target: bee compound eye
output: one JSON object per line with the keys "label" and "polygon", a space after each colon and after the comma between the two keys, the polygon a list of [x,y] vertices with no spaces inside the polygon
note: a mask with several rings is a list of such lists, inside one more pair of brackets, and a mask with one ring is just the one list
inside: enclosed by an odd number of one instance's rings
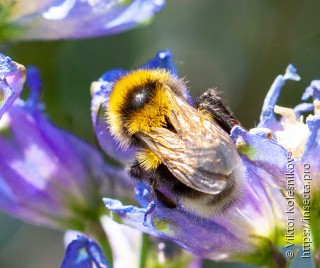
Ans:
{"label": "bee compound eye", "polygon": [[133,108],[138,109],[143,107],[145,104],[149,102],[150,94],[150,89],[146,88],[141,88],[133,93],[130,99],[132,100],[130,100],[132,107]]}
{"label": "bee compound eye", "polygon": [[152,95],[156,89],[156,85],[152,83],[148,83],[138,88],[136,88],[129,93],[128,96],[126,103],[127,104],[123,106],[128,110],[133,110],[142,108],[145,104],[147,104],[151,101]]}

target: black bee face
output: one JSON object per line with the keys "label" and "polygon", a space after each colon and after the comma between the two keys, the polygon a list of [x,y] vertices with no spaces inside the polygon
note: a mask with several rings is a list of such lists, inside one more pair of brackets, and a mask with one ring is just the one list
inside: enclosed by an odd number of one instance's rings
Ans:
{"label": "black bee face", "polygon": [[152,102],[152,98],[157,87],[158,86],[154,83],[149,83],[143,86],[139,87],[138,87],[132,91],[128,95],[126,102],[124,105],[123,109],[123,113],[129,115],[132,111],[141,109],[147,104],[151,102]]}

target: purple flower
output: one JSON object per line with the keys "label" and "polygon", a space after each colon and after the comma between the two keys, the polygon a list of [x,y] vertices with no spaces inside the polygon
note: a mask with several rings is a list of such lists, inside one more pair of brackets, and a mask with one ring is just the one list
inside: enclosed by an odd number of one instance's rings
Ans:
{"label": "purple flower", "polygon": [[[281,87],[286,79],[299,79],[291,66],[286,75],[278,77],[264,105],[261,122],[258,128],[247,131],[236,125],[232,130],[230,136],[238,151],[245,179],[240,200],[222,214],[215,215],[202,218],[178,205],[178,208],[168,208],[156,198],[148,185],[139,182],[136,186],[136,196],[142,208],[129,205],[123,205],[120,201],[107,198],[103,199],[107,208],[117,215],[123,223],[138,229],[151,235],[171,240],[192,253],[201,257],[219,261],[239,261],[274,267],[284,267],[286,260],[277,248],[285,245],[286,219],[284,212],[286,205],[286,200],[282,192],[286,185],[285,176],[291,155],[287,148],[277,141],[269,126],[281,130],[281,126],[274,115],[274,109]],[[92,116],[99,142],[108,154],[116,157],[118,153],[113,151],[116,145],[110,136],[107,124],[103,116],[107,107],[112,85],[121,75],[125,74],[126,70],[111,70],[102,76],[99,81],[92,83]],[[176,70],[171,55],[169,51],[163,51],[141,68],[165,68],[176,76]],[[298,223],[300,213],[297,208],[294,219],[296,226],[296,235],[301,238],[301,229]],[[132,158],[121,157],[121,161],[125,161]],[[191,97],[188,102],[192,105]],[[100,128],[96,127],[98,121]],[[135,152],[131,152],[130,157]]]}
{"label": "purple flower", "polygon": [[287,80],[291,80],[298,81],[300,80],[300,76],[296,73],[296,69],[293,65],[289,65],[286,70],[286,73],[283,75],[278,75],[270,88],[268,93],[264,101],[261,114],[260,117],[260,122],[258,125],[259,128],[269,128],[273,130],[275,130],[279,128],[281,128],[278,121],[277,120],[274,113],[274,108],[276,104],[282,88],[285,84]]}
{"label": "purple flower", "polygon": [[22,90],[25,79],[25,75],[26,71],[23,66],[13,61],[9,58],[0,53],[0,119],[5,111],[7,110],[14,101],[14,100],[18,98]]}
{"label": "purple flower", "polygon": [[[296,182],[298,186],[297,191],[300,195],[303,191],[303,166],[307,165],[312,173],[312,177],[314,185],[314,191],[320,187],[319,179],[320,155],[318,152],[320,142],[319,135],[319,126],[320,122],[319,113],[319,107],[320,85],[319,80],[312,81],[309,87],[307,87],[302,97],[303,101],[313,100],[313,102],[306,102],[299,104],[293,108],[288,108],[275,105],[279,95],[284,85],[284,81],[278,80],[280,76],[274,82],[273,87],[277,89],[277,94],[270,89],[265,102],[266,103],[271,99],[273,99],[273,105],[268,105],[272,108],[268,116],[264,116],[264,108],[261,115],[259,126],[264,126],[268,123],[270,131],[272,131],[277,143],[283,146],[292,156],[297,166],[296,174],[297,180]],[[290,64],[284,77],[299,77],[296,73],[295,68]],[[280,116],[280,120],[276,119],[276,114]],[[281,188],[285,188],[285,186],[277,183]],[[271,117],[273,122],[274,123],[269,124]],[[302,114],[307,114],[306,118]]]}
{"label": "purple flower", "polygon": [[[0,94],[5,97],[1,105],[2,118],[0,120],[0,209],[13,216],[34,223],[57,228],[70,228],[82,231],[86,231],[89,225],[98,222],[103,210],[102,196],[109,194],[128,196],[124,189],[128,189],[131,184],[127,179],[127,174],[123,170],[105,164],[102,156],[91,146],[70,133],[53,125],[43,111],[43,104],[39,102],[39,97],[41,85],[37,71],[33,68],[28,70],[28,83],[31,91],[28,99],[24,101],[18,97],[25,79],[25,70],[20,65],[1,55],[0,68]],[[112,181],[117,178],[117,184],[111,189]]]}
{"label": "purple flower", "polygon": [[[274,128],[275,125],[271,125],[270,129],[274,131],[274,135],[278,143],[288,150],[294,162],[290,165],[292,170],[294,181],[294,196],[301,212],[300,224],[302,228],[303,236],[302,246],[304,258],[310,258],[313,254],[317,268],[320,264],[319,252],[320,252],[319,222],[320,208],[319,210],[320,194],[320,112],[320,104],[319,100],[320,92],[320,85],[319,80],[314,80],[306,89],[302,97],[302,101],[311,101],[299,104],[292,109],[284,107],[276,106],[271,111],[271,117],[275,118],[275,114],[280,115],[280,119],[274,121],[278,127]],[[279,185],[287,196],[290,194],[290,187],[292,187],[291,176],[286,176],[287,181],[286,185]],[[279,93],[273,97],[276,102],[283,84],[275,81]]]}
{"label": "purple flower", "polygon": [[[167,267],[168,265],[171,267],[181,267],[198,268],[202,267],[200,259],[193,259],[191,255],[177,247],[170,242],[157,239],[154,241],[148,241],[147,248],[149,254],[145,256],[146,260],[142,260],[140,251],[143,246],[144,241],[147,237],[143,237],[141,232],[130,227],[120,224],[105,216],[102,221],[104,229],[108,235],[113,253],[113,267],[116,268],[130,267],[134,268],[139,267]],[[105,267],[106,261],[101,248],[92,240],[85,237],[82,233],[71,231],[67,231],[65,235],[66,252],[61,268],[72,267],[88,267],[86,266],[80,266],[80,264],[84,265],[87,263],[95,263],[103,266],[87,266],[90,267]],[[141,262],[145,262],[144,266]]]}
{"label": "purple flower", "polygon": [[102,251],[96,242],[83,236],[78,236],[78,238],[72,241],[68,246],[66,250],[65,256],[61,265],[61,268],[89,268],[93,267],[100,268],[105,268],[110,267],[107,260]]}
{"label": "purple flower", "polygon": [[[261,183],[254,182],[253,186],[245,189],[246,198],[241,199],[241,205],[233,207],[225,214],[207,219],[200,218],[180,209],[170,209],[165,207],[159,202],[152,203],[152,209],[140,208],[132,206],[123,206],[121,202],[110,199],[104,199],[107,208],[118,215],[123,223],[138,229],[149,234],[172,240],[187,250],[196,255],[218,261],[241,261],[258,264],[267,264],[269,260],[271,265],[278,258],[282,261],[281,255],[272,255],[276,252],[274,242],[278,240],[277,228],[283,226],[284,222],[280,204],[285,204],[280,192],[275,191],[271,197]],[[154,197],[147,195],[148,199]]]}
{"label": "purple flower", "polygon": [[40,1],[37,0],[33,1],[8,1],[8,4],[1,4],[3,9],[8,9],[10,15],[6,19],[3,32],[6,34],[1,39],[18,40],[43,39],[58,39],[81,38],[93,37],[114,34],[128,30],[136,26],[149,22],[153,15],[161,10],[165,4],[165,0],[135,0],[131,1],[115,0],[110,1],[102,0],[89,0],[85,1],[79,0],[50,0]]}

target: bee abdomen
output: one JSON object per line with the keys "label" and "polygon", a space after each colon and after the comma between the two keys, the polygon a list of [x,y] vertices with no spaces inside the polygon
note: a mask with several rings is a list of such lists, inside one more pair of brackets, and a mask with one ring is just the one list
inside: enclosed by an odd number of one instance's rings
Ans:
{"label": "bee abdomen", "polygon": [[[214,215],[226,212],[229,208],[237,202],[240,197],[241,188],[243,184],[236,179],[238,171],[233,173],[227,178],[227,186],[218,194],[209,194],[198,191],[187,186],[175,178],[165,165],[161,164],[155,171],[152,176],[152,180],[155,182],[154,186],[158,189],[167,189],[173,196],[177,197],[179,203],[183,206],[186,211],[190,212],[202,217],[207,218]],[[165,201],[162,193],[161,201],[166,205]],[[173,198],[166,197],[167,201]],[[166,206],[170,208],[174,206]]]}

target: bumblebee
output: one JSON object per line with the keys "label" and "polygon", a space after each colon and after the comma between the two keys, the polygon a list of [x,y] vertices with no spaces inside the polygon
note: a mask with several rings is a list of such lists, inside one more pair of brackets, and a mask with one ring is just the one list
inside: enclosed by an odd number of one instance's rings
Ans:
{"label": "bumblebee", "polygon": [[223,213],[234,203],[238,201],[243,183],[243,171],[237,151],[229,136],[229,132],[233,126],[239,123],[233,116],[229,108],[225,106],[219,94],[211,88],[196,100],[194,106],[190,105],[188,92],[185,82],[163,69],[156,69],[152,70],[139,70],[133,71],[119,78],[114,84],[109,100],[107,119],[111,133],[124,148],[134,146],[139,148],[135,160],[129,168],[129,172],[134,179],[144,181],[151,186],[157,199],[170,208],[181,207],[188,212],[192,212],[202,217],[209,217],[217,213]]}

